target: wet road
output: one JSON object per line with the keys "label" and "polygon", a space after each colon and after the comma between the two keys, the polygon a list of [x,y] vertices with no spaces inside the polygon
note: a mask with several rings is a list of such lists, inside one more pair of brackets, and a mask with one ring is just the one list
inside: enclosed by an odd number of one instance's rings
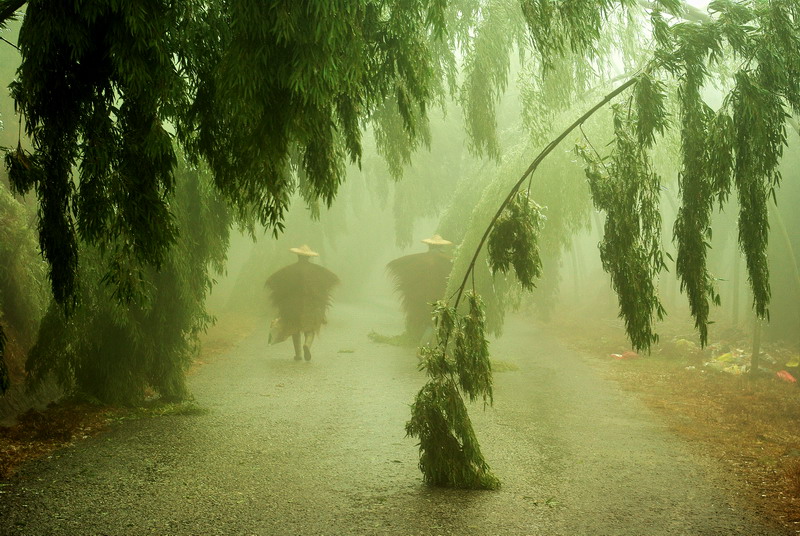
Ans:
{"label": "wet road", "polygon": [[347,534],[446,535],[783,535],[780,529],[764,526],[742,509],[735,482],[712,461],[696,457],[639,402],[600,377],[591,360],[564,348],[540,328],[515,318],[508,321],[505,335],[490,346],[495,358],[518,365],[519,369],[495,375],[495,406],[482,413],[479,405],[470,410],[483,452],[504,486],[497,492],[483,492],[430,489],[421,484],[415,441],[403,435],[411,401],[424,380],[411,350],[370,343],[367,332],[398,333],[403,325],[394,304],[361,306],[337,303],[314,346],[312,363],[293,362],[290,342],[268,347],[266,326],[191,376],[191,388],[198,403],[210,411],[202,416],[175,416],[128,422],[25,468],[0,492],[0,534],[29,535],[343,535]]}

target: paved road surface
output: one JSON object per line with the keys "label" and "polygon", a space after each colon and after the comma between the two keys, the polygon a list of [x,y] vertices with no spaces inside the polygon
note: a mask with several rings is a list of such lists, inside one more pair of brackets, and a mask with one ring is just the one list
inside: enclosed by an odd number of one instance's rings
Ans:
{"label": "paved road surface", "polygon": [[761,524],[742,509],[735,485],[715,462],[696,457],[640,403],[599,376],[591,359],[564,348],[541,328],[519,318],[509,320],[505,335],[491,345],[495,358],[516,364],[520,370],[495,374],[495,406],[482,413],[479,405],[472,409],[473,421],[485,455],[504,486],[496,493],[432,489],[421,484],[415,441],[403,436],[410,403],[423,380],[412,351],[370,342],[366,335],[372,329],[387,335],[401,331],[402,320],[393,304],[357,305],[337,303],[314,349],[312,363],[294,363],[290,342],[268,348],[266,328],[258,331],[191,377],[191,388],[199,404],[211,410],[206,415],[168,417],[129,422],[25,468],[0,492],[0,534],[29,535],[385,535],[734,535],[763,536],[784,533]]}

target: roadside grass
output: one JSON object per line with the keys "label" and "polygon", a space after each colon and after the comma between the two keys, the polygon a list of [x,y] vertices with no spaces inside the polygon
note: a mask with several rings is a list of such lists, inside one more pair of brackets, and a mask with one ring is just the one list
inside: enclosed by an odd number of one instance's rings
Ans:
{"label": "roadside grass", "polygon": [[52,403],[42,410],[32,409],[19,416],[13,426],[0,427],[0,480],[8,479],[24,463],[50,455],[54,452],[95,435],[114,425],[127,421],[170,416],[193,416],[207,414],[208,410],[198,405],[192,400],[181,402],[164,402],[156,400],[149,401],[140,406],[127,408],[96,405],[72,399],[66,399]]}
{"label": "roadside grass", "polygon": [[[31,409],[18,417],[12,426],[0,426],[0,484],[9,478],[25,463],[48,456],[54,452],[97,434],[116,424],[133,420],[174,416],[195,416],[207,414],[209,410],[199,405],[191,398],[178,402],[168,402],[152,397],[138,406],[126,408],[99,405],[76,399],[67,398],[50,404],[42,410]],[[192,375],[201,366],[227,352],[256,328],[260,319],[255,317],[229,316],[220,320],[201,336],[201,349],[187,373]]]}
{"label": "roadside grass", "polygon": [[42,411],[32,409],[19,416],[15,425],[0,428],[0,480],[9,478],[19,466],[26,462],[47,456],[59,449],[70,445],[75,441],[87,438],[105,429],[116,411],[111,408],[76,402],[70,400],[51,404]]}

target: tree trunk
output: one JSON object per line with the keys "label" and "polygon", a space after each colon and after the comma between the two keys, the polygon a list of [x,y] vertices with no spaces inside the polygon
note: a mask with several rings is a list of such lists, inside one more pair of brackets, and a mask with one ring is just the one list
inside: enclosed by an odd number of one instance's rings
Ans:
{"label": "tree trunk", "polygon": [[750,371],[751,378],[757,377],[760,363],[760,358],[761,320],[754,312],[753,344],[751,360]]}
{"label": "tree trunk", "polygon": [[732,324],[733,328],[738,329],[739,325],[740,299],[740,285],[741,287],[740,278],[741,280],[740,271],[741,273],[740,264],[740,254],[738,248],[734,248],[733,271],[733,282],[732,305]]}

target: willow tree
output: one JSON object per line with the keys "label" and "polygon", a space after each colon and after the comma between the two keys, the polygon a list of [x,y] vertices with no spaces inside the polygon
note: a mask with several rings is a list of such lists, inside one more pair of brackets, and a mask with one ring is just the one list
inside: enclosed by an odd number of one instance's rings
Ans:
{"label": "willow tree", "polygon": [[[435,306],[436,340],[420,352],[429,380],[416,397],[406,431],[420,439],[420,466],[427,481],[446,486],[494,488],[498,485],[479,449],[462,399],[492,401],[491,376],[481,303],[474,293],[477,262],[485,245],[489,269],[495,273],[513,270],[522,286],[530,289],[540,274],[538,239],[542,213],[529,191],[539,165],[575,129],[580,127],[598,111],[610,105],[612,136],[594,143],[587,138],[575,150],[584,162],[592,203],[606,214],[600,257],[619,299],[620,314],[634,349],[647,350],[658,339],[654,324],[665,312],[657,292],[657,279],[668,264],[661,240],[660,175],[653,170],[652,150],[669,128],[675,128],[680,141],[679,206],[672,236],[678,252],[674,264],[703,345],[707,343],[710,305],[720,301],[705,261],[711,234],[710,215],[716,203],[721,209],[735,190],[739,209],[739,246],[746,259],[755,315],[767,318],[770,293],[766,254],[769,232],[767,204],[781,181],[778,165],[786,140],[787,121],[800,112],[800,5],[795,1],[749,2],[716,1],[709,4],[709,15],[693,13],[692,20],[681,20],[682,4],[669,0],[647,3],[648,30],[637,37],[647,55],[626,55],[624,32],[616,37],[620,46],[604,48],[604,25],[619,22],[620,12],[634,19],[642,10],[633,2],[561,2],[522,0],[517,11],[509,9],[511,2],[489,2],[483,23],[493,40],[490,51],[513,51],[518,31],[500,30],[494,25],[510,24],[515,28],[524,20],[532,47],[541,76],[531,85],[540,97],[547,97],[546,84],[553,78],[564,81],[548,108],[528,106],[533,141],[550,138],[488,219],[480,214],[473,221],[475,239],[463,243],[451,280],[451,300]],[[508,54],[492,57],[468,56],[464,100],[477,148],[495,155],[498,150],[493,122],[493,95],[499,95],[507,82]],[[547,126],[559,111],[575,105],[586,84],[586,66],[601,73],[599,84],[608,88],[609,73],[602,68],[616,54],[632,73],[617,77],[617,87],[557,131],[548,132]],[[716,110],[707,105],[702,91],[713,82],[723,88],[722,104]],[[480,81],[482,96],[470,93],[473,81]],[[458,308],[463,296],[468,296],[468,308]],[[484,35],[479,23],[475,43]],[[497,23],[492,14],[499,13],[505,19]]]}
{"label": "willow tree", "polygon": [[[34,190],[39,205],[38,228],[40,249],[49,266],[49,277],[55,302],[69,315],[86,295],[79,286],[78,274],[99,265],[99,274],[83,284],[104,283],[112,297],[135,308],[148,296],[152,272],[170,268],[171,249],[180,243],[175,180],[179,151],[186,155],[189,167],[209,168],[217,194],[228,202],[241,225],[260,223],[278,232],[291,196],[298,190],[308,202],[331,203],[343,178],[345,162],[360,159],[362,125],[389,103],[411,141],[424,126],[426,108],[441,77],[431,45],[444,30],[442,1],[428,0],[405,2],[265,2],[250,0],[224,0],[213,3],[153,0],[65,2],[1,0],[0,24],[22,15],[18,44],[21,61],[11,91],[32,151],[20,145],[7,151],[5,160],[13,193],[24,195]],[[80,251],[93,251],[92,266],[81,266]]]}
{"label": "willow tree", "polygon": [[172,140],[177,139],[191,160],[208,162],[217,187],[244,222],[256,221],[278,230],[291,194],[298,189],[310,200],[332,201],[343,178],[343,162],[361,157],[361,123],[392,99],[407,131],[415,132],[433,95],[437,72],[432,63],[431,34],[443,32],[442,2],[426,1],[393,3],[363,2],[269,2],[234,0],[206,4],[189,1],[101,0],[75,3],[5,0],[0,3],[4,23],[17,7],[27,6],[18,39],[21,62],[12,92],[34,150],[31,154],[18,147],[5,157],[13,189],[23,194],[35,188],[40,204],[40,244],[48,262],[54,295],[59,303],[68,303],[74,296],[74,275],[78,264],[76,239],[98,244],[122,236],[117,254],[122,270],[160,264],[176,233],[169,210],[177,161]]}

